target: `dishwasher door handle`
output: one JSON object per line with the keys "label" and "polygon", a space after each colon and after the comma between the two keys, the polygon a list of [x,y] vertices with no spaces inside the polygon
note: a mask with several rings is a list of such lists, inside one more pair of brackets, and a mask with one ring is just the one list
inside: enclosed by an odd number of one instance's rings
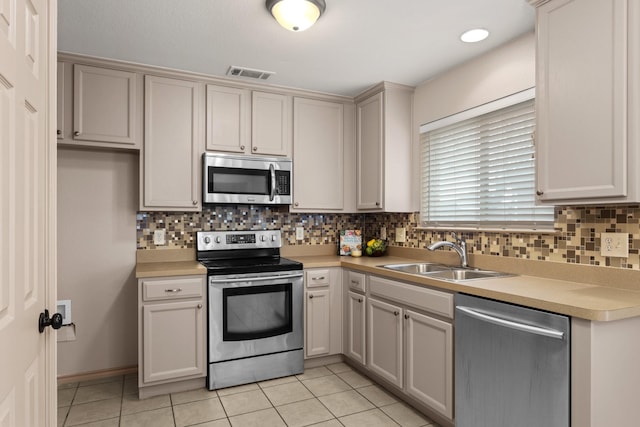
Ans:
{"label": "dishwasher door handle", "polygon": [[548,337],[563,340],[565,336],[565,332],[560,331],[553,329],[549,329],[530,325],[516,322],[489,315],[475,310],[469,307],[461,306],[457,306],[456,309],[471,317],[491,323],[501,326],[520,331]]}

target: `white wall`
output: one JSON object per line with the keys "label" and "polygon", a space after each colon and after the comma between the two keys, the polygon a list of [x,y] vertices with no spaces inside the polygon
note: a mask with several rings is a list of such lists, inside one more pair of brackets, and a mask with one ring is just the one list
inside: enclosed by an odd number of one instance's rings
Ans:
{"label": "white wall", "polygon": [[425,82],[416,88],[414,100],[414,123],[416,128],[423,124],[457,113],[535,86],[535,37],[533,33],[528,33],[479,57],[465,63]]}
{"label": "white wall", "polygon": [[124,152],[95,151],[59,148],[58,156],[58,299],[72,299],[72,319],[76,326],[76,341],[58,342],[58,376],[64,376],[114,368],[137,366],[137,283],[135,278],[136,218],[138,198],[138,154]]}

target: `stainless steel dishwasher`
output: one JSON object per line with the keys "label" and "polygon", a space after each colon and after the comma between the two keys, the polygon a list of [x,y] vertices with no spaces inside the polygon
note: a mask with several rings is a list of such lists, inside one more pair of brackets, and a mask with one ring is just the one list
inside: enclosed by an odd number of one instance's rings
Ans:
{"label": "stainless steel dishwasher", "polygon": [[569,317],[561,315],[457,293],[455,316],[455,427],[570,427],[570,336]]}

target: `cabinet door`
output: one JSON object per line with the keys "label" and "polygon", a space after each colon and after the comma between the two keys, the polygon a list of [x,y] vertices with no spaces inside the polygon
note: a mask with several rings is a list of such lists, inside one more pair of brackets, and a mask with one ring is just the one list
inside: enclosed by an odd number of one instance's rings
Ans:
{"label": "cabinet door", "polygon": [[384,113],[383,102],[383,93],[379,93],[361,102],[357,106],[357,209],[383,209],[383,180],[384,176],[383,163],[383,117]]}
{"label": "cabinet door", "polygon": [[143,379],[144,383],[188,377],[197,377],[205,374],[204,347],[204,312],[201,300],[187,302],[154,304],[143,305],[143,362],[144,366]]}
{"label": "cabinet door", "polygon": [[[293,209],[331,211],[342,210],[344,206],[344,169],[343,165],[344,153],[344,108],[343,104],[331,102],[312,100],[301,98],[294,98],[293,152],[294,196]],[[317,180],[321,174],[321,186]]]}
{"label": "cabinet door", "polygon": [[252,94],[252,153],[264,155],[287,156],[291,156],[292,124],[292,98],[290,96],[254,91]]}
{"label": "cabinet door", "polygon": [[165,210],[196,211],[200,210],[200,190],[201,186],[200,167],[200,158],[202,151],[202,87],[199,83],[153,76],[145,76],[145,126],[143,179],[144,185],[143,209],[152,210]]}
{"label": "cabinet door", "polygon": [[368,304],[368,324],[367,333],[368,355],[368,368],[400,388],[403,386],[403,368],[402,315],[402,308],[397,306],[380,301],[369,297]]}
{"label": "cabinet door", "polygon": [[125,145],[139,145],[136,135],[138,101],[137,96],[138,77],[135,73],[75,64],[74,69],[74,102],[73,107],[74,113],[73,140],[108,142]]}
{"label": "cabinet door", "polygon": [[250,90],[211,85],[206,85],[206,150],[241,153],[247,153],[250,148],[250,135],[251,131],[250,112],[250,105],[251,99]]}
{"label": "cabinet door", "polygon": [[408,310],[405,314],[406,346],[406,392],[448,418],[453,419],[453,329],[452,324]]}
{"label": "cabinet door", "polygon": [[326,355],[330,353],[330,293],[328,287],[323,289],[318,289],[306,292],[305,306],[306,320],[306,335],[305,352],[307,357],[311,356]]}
{"label": "cabinet door", "polygon": [[627,1],[589,1],[555,0],[544,4],[537,11],[537,142],[537,189],[540,201],[550,201],[625,196],[627,192],[627,61],[626,38],[628,27],[626,16]]}
{"label": "cabinet door", "polygon": [[366,335],[365,332],[366,319],[365,315],[366,297],[357,293],[349,291],[347,295],[347,320],[346,324],[347,330],[346,355],[353,360],[363,365],[366,363],[365,342]]}

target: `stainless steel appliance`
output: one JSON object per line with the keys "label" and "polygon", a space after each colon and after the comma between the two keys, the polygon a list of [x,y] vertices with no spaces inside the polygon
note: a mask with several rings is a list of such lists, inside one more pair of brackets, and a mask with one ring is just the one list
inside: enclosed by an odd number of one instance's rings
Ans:
{"label": "stainless steel appliance", "polygon": [[208,366],[207,385],[210,390],[290,375],[303,373],[303,279],[302,264],[280,257],[281,238],[279,230],[263,230],[259,231],[213,231],[197,233],[197,259],[208,268]]}
{"label": "stainless steel appliance", "polygon": [[570,427],[570,422],[570,361],[569,354],[570,336],[569,317],[462,294],[457,294],[456,299],[455,322],[455,413],[456,427]]}
{"label": "stainless steel appliance", "polygon": [[292,196],[292,159],[220,154],[214,153],[204,153],[203,158],[203,202],[211,204],[265,204],[282,205],[291,204]]}

